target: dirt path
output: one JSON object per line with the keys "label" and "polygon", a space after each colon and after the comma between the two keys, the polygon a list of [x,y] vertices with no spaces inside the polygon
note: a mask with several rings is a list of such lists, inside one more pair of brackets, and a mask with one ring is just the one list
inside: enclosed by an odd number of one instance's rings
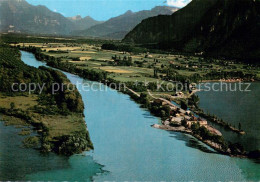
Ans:
{"label": "dirt path", "polygon": [[124,87],[135,95],[139,97],[140,97],[140,94],[139,94],[131,89],[127,87]]}

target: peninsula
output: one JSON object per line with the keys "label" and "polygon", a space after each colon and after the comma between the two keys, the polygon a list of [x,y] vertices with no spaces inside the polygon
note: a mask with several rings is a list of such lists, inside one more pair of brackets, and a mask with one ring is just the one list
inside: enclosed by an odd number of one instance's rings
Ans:
{"label": "peninsula", "polygon": [[[68,88],[52,94],[51,89],[52,83],[67,85],[70,83],[64,74],[49,68],[41,67],[39,69],[28,66],[23,63],[20,58],[21,54],[17,48],[13,48],[1,41],[0,46],[0,102],[0,110],[1,118],[5,123],[7,125],[13,125],[21,128],[21,132],[18,134],[26,136],[23,142],[25,147],[30,147],[39,149],[43,152],[48,152],[52,151],[64,155],[71,155],[76,153],[80,153],[85,150],[93,149],[84,119],[83,111],[84,107],[81,96],[77,90],[69,91]],[[36,88],[32,93],[29,93],[29,88],[23,88],[30,83],[38,83],[46,86],[41,90]],[[23,91],[22,91],[15,87],[12,91],[13,83],[19,84]],[[37,135],[32,135],[33,131],[37,131]]]}

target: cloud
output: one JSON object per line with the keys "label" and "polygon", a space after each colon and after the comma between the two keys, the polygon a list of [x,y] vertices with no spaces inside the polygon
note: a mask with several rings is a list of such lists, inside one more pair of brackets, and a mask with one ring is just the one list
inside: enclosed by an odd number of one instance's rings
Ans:
{"label": "cloud", "polygon": [[192,1],[190,0],[167,0],[167,4],[168,6],[172,6],[181,8],[185,6],[190,2]]}

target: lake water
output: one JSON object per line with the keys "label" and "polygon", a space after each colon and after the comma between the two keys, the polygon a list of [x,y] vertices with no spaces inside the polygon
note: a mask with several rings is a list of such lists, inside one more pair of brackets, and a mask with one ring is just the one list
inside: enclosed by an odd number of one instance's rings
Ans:
{"label": "lake water", "polygon": [[[72,156],[68,161],[69,165],[64,168],[59,169],[41,170],[31,172],[25,171],[26,175],[26,180],[62,180],[85,181],[94,180],[98,181],[111,180],[121,181],[125,180],[132,181],[136,180],[143,181],[186,181],[190,180],[199,181],[225,181],[260,180],[260,174],[259,164],[247,159],[243,159],[233,158],[215,153],[202,143],[190,136],[181,133],[169,132],[152,128],[150,125],[160,122],[158,118],[151,116],[149,112],[141,108],[127,96],[109,88],[105,91],[82,91],[79,85],[79,90],[85,104],[85,118],[95,150],[88,152],[84,152],[86,156],[78,155]],[[32,54],[21,51],[22,53],[22,59],[26,64],[37,67],[39,63]],[[77,76],[67,73],[65,73],[72,83],[76,82],[94,84],[93,87],[99,87],[93,82],[82,79]],[[99,171],[100,165],[104,165],[103,172]],[[89,171],[93,172],[91,177],[85,173],[91,174]],[[52,164],[44,163],[47,166]]]}
{"label": "lake water", "polygon": [[[250,84],[250,88],[249,86],[248,91],[249,92],[245,91],[247,85],[241,86],[242,90],[237,89],[237,91],[231,91],[229,88],[232,88],[232,90],[236,87],[238,88],[238,83],[227,83],[228,87],[222,85],[222,91],[203,91],[197,93],[200,99],[199,106],[206,112],[213,114],[234,126],[238,128],[239,123],[241,123],[242,129],[247,133],[242,136],[232,132],[225,130],[221,127],[216,126],[223,134],[228,139],[233,142],[238,142],[244,145],[247,150],[251,150],[260,149],[260,137],[259,133],[260,129],[260,82],[255,82]],[[214,84],[215,90],[220,90],[221,86],[219,83],[211,83],[207,83],[212,89]],[[201,89],[203,90],[203,85]]]}

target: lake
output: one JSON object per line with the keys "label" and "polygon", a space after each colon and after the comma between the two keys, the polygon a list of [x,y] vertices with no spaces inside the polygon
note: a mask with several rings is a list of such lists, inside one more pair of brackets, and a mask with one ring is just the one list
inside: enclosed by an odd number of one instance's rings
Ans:
{"label": "lake", "polygon": [[[247,86],[246,84],[241,87],[241,90],[238,89],[238,83],[225,83],[229,86],[222,86],[223,88],[221,92],[221,85],[218,83],[206,83],[213,89],[213,84],[215,84],[215,91],[212,90],[208,91],[203,91],[205,85],[201,87],[202,91],[197,93],[200,99],[199,106],[201,108],[207,113],[213,114],[234,126],[238,128],[239,123],[241,123],[241,128],[247,133],[242,136],[232,132],[226,130],[221,127],[215,126],[223,133],[224,137],[228,139],[233,142],[238,142],[244,145],[247,150],[253,150],[260,149],[260,137],[259,133],[260,129],[260,82],[247,83],[250,84],[248,91],[245,90]],[[237,87],[236,91],[231,91],[235,89],[233,89]],[[228,89],[232,87],[232,90]]]}

